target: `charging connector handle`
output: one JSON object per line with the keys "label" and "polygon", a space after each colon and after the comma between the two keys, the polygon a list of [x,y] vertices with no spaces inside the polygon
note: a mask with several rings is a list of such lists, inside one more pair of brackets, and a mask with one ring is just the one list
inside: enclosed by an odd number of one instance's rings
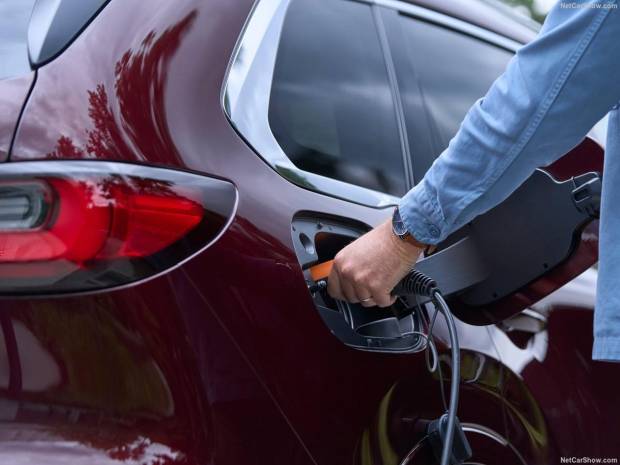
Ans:
{"label": "charging connector handle", "polygon": [[390,293],[394,296],[411,296],[416,295],[428,297],[433,297],[434,293],[439,291],[436,281],[419,271],[414,269],[407,274]]}
{"label": "charging connector handle", "polygon": [[[448,419],[448,414],[444,414],[443,416],[429,424],[427,428],[428,439],[434,454],[436,460],[440,461],[445,445],[445,440],[447,435]],[[461,464],[472,457],[472,449],[466,437],[463,429],[457,417],[455,420],[453,442],[451,456],[449,461],[450,465],[456,465]]]}

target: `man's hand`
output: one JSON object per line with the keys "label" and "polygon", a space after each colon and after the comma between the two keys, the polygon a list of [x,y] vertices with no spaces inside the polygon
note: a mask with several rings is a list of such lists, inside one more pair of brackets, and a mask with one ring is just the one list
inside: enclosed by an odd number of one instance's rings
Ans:
{"label": "man's hand", "polygon": [[409,272],[423,250],[396,237],[392,231],[391,221],[388,220],[350,244],[339,252],[334,259],[334,264],[328,279],[328,293],[334,298],[360,304],[366,307],[375,306],[386,307],[394,303],[395,299],[390,293],[399,281]]}

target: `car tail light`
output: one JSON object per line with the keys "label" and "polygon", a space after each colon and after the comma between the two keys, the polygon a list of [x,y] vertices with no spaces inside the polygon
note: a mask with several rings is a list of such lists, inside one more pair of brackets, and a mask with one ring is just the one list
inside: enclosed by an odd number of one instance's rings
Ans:
{"label": "car tail light", "polygon": [[218,236],[232,215],[236,202],[236,188],[229,182],[183,172],[120,163],[47,161],[39,162],[7,163],[0,166],[0,294],[47,293],[90,290],[125,284],[154,275],[180,263],[206,246]]}

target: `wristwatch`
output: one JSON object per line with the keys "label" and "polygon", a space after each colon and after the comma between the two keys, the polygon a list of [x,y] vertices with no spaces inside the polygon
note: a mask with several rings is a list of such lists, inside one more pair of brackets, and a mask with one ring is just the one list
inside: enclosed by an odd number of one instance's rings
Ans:
{"label": "wristwatch", "polygon": [[403,221],[400,214],[398,207],[394,211],[392,218],[392,230],[394,234],[401,240],[413,245],[418,248],[423,249],[426,255],[430,254],[437,247],[427,244],[425,244],[417,240],[409,231]]}

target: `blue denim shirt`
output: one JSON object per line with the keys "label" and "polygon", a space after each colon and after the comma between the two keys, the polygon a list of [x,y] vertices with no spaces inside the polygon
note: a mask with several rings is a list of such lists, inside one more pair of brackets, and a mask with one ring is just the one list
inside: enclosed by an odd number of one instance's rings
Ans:
{"label": "blue denim shirt", "polygon": [[421,182],[402,198],[399,207],[402,218],[414,237],[425,243],[436,244],[452,232],[504,200],[539,167],[549,164],[575,147],[595,124],[611,111],[608,132],[607,151],[605,159],[600,228],[600,260],[594,328],[595,337],[593,359],[620,361],[620,241],[613,238],[620,233],[620,114],[615,106],[620,100],[620,10],[616,0],[567,1],[558,3],[550,13],[537,38],[520,49],[486,95],[472,107],[448,147],[436,160]]}

